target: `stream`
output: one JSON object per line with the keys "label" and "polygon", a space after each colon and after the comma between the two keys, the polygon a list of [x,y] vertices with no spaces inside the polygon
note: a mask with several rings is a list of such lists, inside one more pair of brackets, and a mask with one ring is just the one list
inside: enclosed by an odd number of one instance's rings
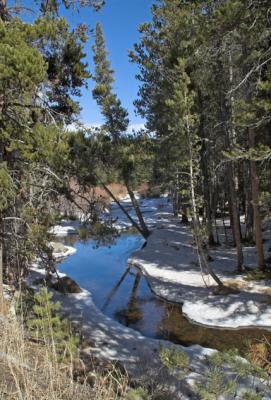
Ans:
{"label": "stream", "polygon": [[58,265],[58,269],[74,279],[81,287],[91,291],[95,305],[106,314],[124,325],[139,331],[145,336],[160,339],[166,339],[184,345],[199,344],[205,347],[215,348],[220,350],[232,348],[237,348],[244,354],[249,340],[262,339],[263,335],[271,342],[271,332],[262,329],[244,328],[237,330],[208,328],[191,323],[183,316],[181,305],[172,304],[160,299],[153,294],[146,280],[139,269],[132,267],[127,269],[127,260],[133,252],[141,247],[144,241],[139,235],[122,233],[111,246],[102,245],[97,248],[93,239],[85,242],[80,241],[77,236],[63,238],[62,243],[72,245],[78,250],[75,254],[65,259]]}

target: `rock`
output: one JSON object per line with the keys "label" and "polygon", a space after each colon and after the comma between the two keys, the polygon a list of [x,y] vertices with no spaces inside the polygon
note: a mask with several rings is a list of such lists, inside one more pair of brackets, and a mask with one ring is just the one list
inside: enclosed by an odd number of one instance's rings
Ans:
{"label": "rock", "polygon": [[51,275],[46,275],[33,281],[34,286],[35,285],[39,285],[46,286],[49,288],[53,287],[53,280]]}
{"label": "rock", "polygon": [[239,291],[230,287],[222,285],[223,286],[216,286],[212,291],[213,294],[216,295],[224,295],[235,294],[239,293]]}
{"label": "rock", "polygon": [[96,379],[96,374],[93,372],[89,372],[86,378],[86,380],[87,384],[91,386],[92,387],[96,386],[95,385]]}
{"label": "rock", "polygon": [[173,244],[172,243],[171,247],[176,250],[180,250],[180,246]]}
{"label": "rock", "polygon": [[64,277],[59,279],[58,280],[58,281],[52,285],[52,288],[62,293],[81,293],[82,291],[82,290],[76,282],[69,277]]}

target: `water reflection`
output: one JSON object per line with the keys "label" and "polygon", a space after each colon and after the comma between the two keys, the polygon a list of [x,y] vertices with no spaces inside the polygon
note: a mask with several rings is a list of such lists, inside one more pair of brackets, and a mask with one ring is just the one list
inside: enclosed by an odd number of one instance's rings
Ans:
{"label": "water reflection", "polygon": [[62,262],[59,266],[60,271],[64,272],[78,282],[80,286],[91,291],[95,304],[107,315],[116,319],[123,324],[139,331],[146,336],[155,338],[168,339],[176,343],[180,343],[185,345],[196,344],[219,349],[234,347],[245,350],[249,339],[261,339],[264,335],[271,342],[271,332],[260,329],[249,329],[231,330],[207,328],[192,324],[182,315],[181,306],[165,302],[153,295],[146,280],[139,270],[134,267],[127,267],[127,261],[131,253],[142,246],[143,240],[137,235],[124,234],[116,239],[115,244],[109,247],[103,246],[97,248],[92,240],[83,243],[71,236],[68,243],[66,238],[65,243],[77,247],[77,252]]}

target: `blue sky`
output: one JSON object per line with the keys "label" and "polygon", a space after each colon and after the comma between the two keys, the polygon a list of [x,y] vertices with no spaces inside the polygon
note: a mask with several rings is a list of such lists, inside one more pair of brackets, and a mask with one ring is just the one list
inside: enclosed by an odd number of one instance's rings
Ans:
{"label": "blue sky", "polygon": [[[64,15],[72,28],[79,23],[85,23],[90,29],[94,29],[97,22],[101,23],[111,64],[115,72],[115,79],[114,90],[129,113],[130,123],[132,127],[141,126],[144,122],[140,116],[136,116],[133,103],[137,96],[138,86],[138,81],[134,78],[137,71],[137,66],[129,62],[128,55],[128,50],[133,48],[133,44],[139,40],[138,25],[151,20],[151,6],[156,0],[106,0],[106,3],[98,13],[89,8],[81,8],[79,12],[66,11],[61,7],[60,15]],[[79,101],[82,109],[80,118],[80,122],[90,125],[100,124],[103,122],[101,113],[92,97],[91,91],[93,87],[93,81],[89,80],[89,89],[83,89],[83,94]],[[85,46],[86,60],[89,65],[90,73],[94,70],[91,46],[94,40],[93,34]],[[21,4],[33,10],[37,10],[37,4],[32,0],[21,0]],[[33,18],[33,14],[26,13],[23,18],[30,22]],[[11,0],[12,4],[16,0]]]}
{"label": "blue sky", "polygon": [[[138,83],[135,78],[137,70],[136,65],[130,63],[128,59],[128,50],[132,48],[133,44],[138,41],[139,35],[137,30],[138,24],[151,20],[150,8],[154,0],[107,0],[105,5],[98,13],[87,9],[81,11],[79,16],[69,14],[68,19],[72,25],[80,20],[93,28],[98,21],[102,24],[107,48],[112,66],[115,71],[115,82],[114,89],[121,100],[124,107],[128,109],[132,126],[143,122],[140,117],[135,115],[133,103],[137,95]],[[84,91],[80,101],[82,109],[81,118],[84,123],[90,124],[102,122],[102,117],[98,108],[91,95],[92,82],[90,82],[90,88]],[[92,53],[91,49],[92,37],[86,48],[88,61],[90,66],[90,70],[93,70]]]}

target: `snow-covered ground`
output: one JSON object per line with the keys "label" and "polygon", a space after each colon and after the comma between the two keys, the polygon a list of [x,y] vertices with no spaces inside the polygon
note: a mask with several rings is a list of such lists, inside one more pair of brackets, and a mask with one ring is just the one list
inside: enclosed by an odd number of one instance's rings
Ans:
{"label": "snow-covered ground", "polygon": [[50,242],[50,246],[52,247],[53,251],[53,255],[55,259],[63,258],[69,256],[73,254],[77,251],[74,247],[66,245],[61,244],[63,243],[55,242]]}
{"label": "snow-covered ground", "polygon": [[49,232],[57,237],[61,237],[66,236],[72,234],[76,234],[78,229],[80,225],[80,221],[62,220],[61,223],[52,227]]}
{"label": "snow-covered ground", "polygon": [[[224,283],[234,282],[239,284],[240,292],[236,294],[214,295],[213,290],[215,283],[212,278],[200,269],[193,241],[192,233],[189,226],[180,224],[179,220],[172,216],[171,205],[166,197],[150,199],[141,199],[137,196],[138,201],[147,224],[152,231],[146,247],[136,252],[129,261],[143,270],[155,294],[167,300],[182,303],[184,313],[188,319],[196,323],[208,326],[231,328],[246,327],[250,326],[271,329],[271,291],[270,287],[271,281],[246,282],[243,277],[233,273],[236,266],[236,258],[235,249],[224,245],[213,249],[210,254],[214,260],[210,265]],[[115,226],[121,230],[131,226],[130,222],[116,204],[112,203],[110,210],[110,216],[115,222]],[[58,236],[73,233],[78,226],[77,222],[64,221],[62,225],[55,227],[52,231]],[[244,247],[244,253],[245,265],[249,267],[256,267],[256,256],[255,247]],[[121,201],[126,210],[136,219],[129,197],[125,197]],[[271,240],[271,231],[267,229],[263,234],[265,239],[264,246],[267,255]],[[223,235],[223,228],[218,220],[218,228]],[[229,221],[224,222],[229,226]]]}
{"label": "snow-covered ground", "polygon": [[[172,207],[168,200],[167,196],[156,198],[149,199],[141,198],[137,194],[136,196],[137,200],[143,215],[145,222],[151,230],[155,225],[157,221],[156,216],[157,210],[167,210],[169,211]],[[105,215],[105,218],[109,216],[115,221],[114,225],[117,229],[122,230],[131,227],[131,223],[123,212],[116,203],[112,203],[107,215]],[[121,200],[121,203],[128,212],[132,218],[138,221],[134,210],[131,203],[129,196],[127,196]]]}
{"label": "snow-covered ground", "polygon": [[[271,328],[271,308],[266,299],[266,295],[261,293],[266,287],[261,283],[247,285],[246,289],[238,294],[214,296],[211,290],[214,283],[207,275],[202,274],[198,265],[192,234],[189,227],[181,224],[170,214],[170,207],[166,198],[141,201],[141,206],[145,213],[148,225],[154,228],[146,247],[133,254],[129,262],[138,265],[143,270],[153,289],[156,294],[168,300],[183,303],[183,311],[188,318],[198,323],[213,326],[233,328],[250,325]],[[85,351],[97,356],[112,360],[120,360],[132,377],[144,382],[166,382],[171,391],[170,399],[196,399],[193,386],[206,367],[206,357],[216,351],[197,345],[187,347],[175,346],[180,350],[187,354],[189,358],[189,372],[180,380],[170,371],[163,369],[159,357],[159,350],[161,345],[167,347],[172,346],[170,342],[147,338],[132,329],[126,327],[106,316],[96,307],[89,292],[84,290],[81,294],[65,295],[55,292],[54,297],[62,302],[62,311],[81,327],[83,335],[90,345]],[[234,249],[224,247],[212,251],[213,262],[212,266],[218,274],[222,280],[237,278],[230,273],[235,269],[235,258]],[[239,384],[237,392],[254,387],[262,388],[262,384],[253,377],[245,380]],[[112,213],[122,227],[130,225],[119,209],[113,206]],[[255,250],[251,248],[245,248],[246,265],[255,265]],[[34,268],[28,283],[33,286],[33,282],[44,272]],[[131,206],[128,199],[123,202],[128,210]],[[228,399],[234,397],[220,396],[219,400]],[[270,395],[262,395],[262,399],[271,399]],[[226,369],[225,374],[231,375],[230,371]],[[243,277],[238,277],[241,282]]]}
{"label": "snow-covered ground", "polygon": [[[168,211],[172,208],[168,200],[167,196],[162,197],[158,198],[148,199],[141,198],[137,193],[135,196],[138,202],[142,212],[145,221],[149,228],[153,228],[156,223],[156,219],[155,215],[157,211],[163,209]],[[102,215],[102,219],[105,221],[110,219],[114,221],[114,227],[120,231],[125,230],[131,227],[131,222],[119,207],[116,203],[112,202],[110,208],[105,211]],[[62,220],[59,224],[52,227],[49,231],[51,234],[57,237],[62,237],[74,234],[77,234],[78,229],[84,219],[81,215],[81,219],[76,221],[67,219]],[[134,220],[138,222],[136,214],[134,210],[129,195],[120,200],[121,204]]]}
{"label": "snow-covered ground", "polygon": [[[223,295],[214,295],[213,290],[215,283],[212,278],[200,269],[195,249],[193,245],[193,237],[189,226],[183,225],[168,212],[156,213],[157,224],[148,240],[148,246],[138,251],[130,258],[129,262],[140,267],[146,275],[154,292],[159,296],[170,301],[178,302],[183,304],[183,312],[191,321],[208,326],[234,328],[251,326],[258,327],[264,327],[271,330],[271,302],[265,292],[270,288],[270,281],[251,283],[247,285],[242,276],[236,276],[233,272],[236,266],[235,249],[221,246],[210,252],[214,260],[210,265],[224,283],[237,280],[244,286],[240,293]],[[256,266],[255,248],[248,247],[244,248],[245,264],[251,266]]]}
{"label": "snow-covered ground", "polygon": [[[158,340],[145,337],[135,330],[126,327],[102,313],[95,305],[90,292],[84,290],[79,294],[63,294],[54,291],[54,300],[60,300],[62,305],[61,309],[64,315],[68,315],[71,320],[79,326],[86,343],[89,343],[89,347],[85,348],[85,353],[112,361],[119,360],[128,372],[130,376],[138,380],[139,384],[151,386],[160,385],[161,389],[169,391],[167,394],[171,400],[179,400],[198,399],[195,393],[194,388],[195,383],[201,380],[206,367],[207,357],[217,351],[197,345],[186,347],[179,345],[175,345],[176,349],[186,354],[189,360],[189,369],[185,375],[181,378],[173,371],[162,367],[159,355],[159,352],[162,347],[167,348],[171,347],[172,343],[162,340]],[[236,398],[245,390],[249,388],[253,388],[259,391],[259,393],[265,393],[265,386],[258,378],[252,377],[248,377],[239,381],[236,392],[236,397],[220,396],[218,400],[227,400]],[[34,268],[31,275],[28,279],[28,284],[33,288],[38,290],[39,286],[35,286],[34,282],[42,276],[44,272]],[[235,378],[231,371],[225,366],[224,375],[232,379]],[[262,394],[262,400],[270,400],[271,398],[268,394]]]}

